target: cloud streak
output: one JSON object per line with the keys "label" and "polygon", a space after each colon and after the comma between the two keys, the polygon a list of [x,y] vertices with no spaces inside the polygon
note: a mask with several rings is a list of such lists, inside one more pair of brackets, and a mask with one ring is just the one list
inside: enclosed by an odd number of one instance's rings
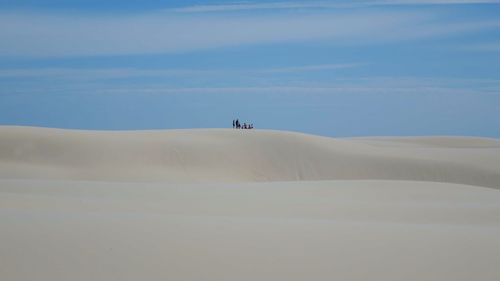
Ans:
{"label": "cloud streak", "polygon": [[490,43],[483,43],[471,45],[464,46],[462,49],[469,51],[486,52],[500,52],[500,42],[492,42]]}
{"label": "cloud streak", "polygon": [[126,68],[99,68],[93,69],[71,68],[41,68],[35,69],[0,69],[0,78],[46,78],[69,79],[77,79],[81,80],[94,79],[115,79],[126,78],[149,77],[179,76],[194,75],[206,75],[214,72],[213,71],[205,70],[183,69],[148,69]]}
{"label": "cloud streak", "polygon": [[[432,78],[391,76],[342,78],[331,78],[326,81],[288,81],[283,83],[265,79],[261,81],[250,80],[229,84],[225,86],[181,86],[173,84],[163,78],[184,76],[192,79],[196,76],[218,75],[225,78],[232,74],[243,75],[260,73],[266,78],[274,72],[281,73],[311,71],[328,71],[333,70],[327,65],[310,66],[245,70],[199,70],[179,69],[157,70],[124,68],[102,69],[51,68],[45,69],[5,69],[0,71],[0,79],[4,78],[14,78],[27,79],[30,83],[14,83],[6,90],[2,90],[2,84],[0,80],[0,95],[19,93],[76,93],[106,93],[163,94],[216,94],[220,93],[257,94],[323,94],[334,93],[338,94],[361,93],[377,94],[381,93],[420,94],[426,95],[444,93],[448,94],[479,93],[498,96],[500,92],[500,79],[470,78]],[[105,79],[135,78],[143,76],[162,78],[154,81],[149,80],[139,83],[135,82],[131,83],[121,81],[117,83],[108,83]],[[44,80],[36,80],[32,78],[48,79],[49,84]]]}
{"label": "cloud streak", "polygon": [[343,1],[329,2],[325,1],[291,2],[281,2],[259,3],[234,3],[214,5],[196,5],[170,9],[171,12],[190,13],[226,12],[257,10],[295,9],[331,9],[354,8],[368,7],[373,6],[396,5],[456,5],[479,4],[500,4],[500,0],[370,0],[365,1]]}
{"label": "cloud streak", "polygon": [[234,14],[184,15],[167,12],[153,12],[142,14],[131,14],[114,16],[49,13],[4,12],[0,14],[0,56],[59,57],[80,56],[177,53],[208,49],[250,45],[304,42],[329,42],[333,44],[373,44],[406,40],[414,40],[473,31],[500,26],[500,21],[448,22],[441,20],[438,15],[426,12],[376,11],[360,11],[343,13],[314,11],[306,13],[253,14],[243,15]]}
{"label": "cloud streak", "polygon": [[197,17],[179,16],[166,13],[150,13],[152,14],[108,17],[101,16],[89,17],[75,15],[69,16],[58,14],[0,14],[0,26],[9,27],[0,29],[0,53],[4,55],[51,56],[108,55],[152,53],[170,53],[231,46],[317,40],[343,40],[351,38],[362,38],[372,34],[381,36],[381,30],[394,29],[398,26],[418,22],[418,16],[409,14],[394,14],[376,13],[352,15],[319,15],[315,14],[303,15],[254,16],[239,17],[233,16],[220,17],[212,16]]}
{"label": "cloud streak", "polygon": [[379,0],[377,1],[366,1],[366,3],[371,3],[375,5],[456,5],[479,4],[500,4],[500,0]]}
{"label": "cloud streak", "polygon": [[344,64],[327,64],[313,65],[297,66],[278,68],[274,68],[266,70],[264,70],[264,72],[271,73],[284,73],[301,72],[322,71],[326,71],[344,69],[358,67],[363,65],[364,64],[356,63],[346,63]]}
{"label": "cloud streak", "polygon": [[263,3],[234,3],[215,5],[196,5],[170,9],[171,12],[190,13],[222,12],[236,11],[253,10],[285,9],[294,9],[329,8],[348,8],[356,6],[360,6],[359,5],[347,2],[342,3],[338,3],[318,2],[310,1],[312,2],[285,2]]}
{"label": "cloud streak", "polygon": [[282,67],[255,69],[202,69],[151,69],[129,68],[32,68],[24,69],[20,68],[12,69],[0,69],[0,79],[23,78],[78,80],[91,80],[114,79],[131,78],[152,77],[156,77],[160,78],[165,77],[192,76],[228,75],[235,74],[239,75],[246,74],[259,74],[282,73],[287,73],[331,71],[359,67],[365,65],[360,63],[343,63],[341,64],[329,64],[309,65]]}

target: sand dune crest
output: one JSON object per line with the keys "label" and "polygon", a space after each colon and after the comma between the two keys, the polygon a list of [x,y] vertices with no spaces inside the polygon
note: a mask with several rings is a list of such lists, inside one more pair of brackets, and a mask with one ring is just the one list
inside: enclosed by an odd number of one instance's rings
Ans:
{"label": "sand dune crest", "polygon": [[500,177],[500,141],[491,139],[430,137],[426,138],[370,138],[336,139],[289,132],[258,130],[241,130],[219,129],[154,131],[125,131],[121,132],[81,131],[24,127],[0,127],[0,178],[126,181],[159,181],[177,183],[212,182],[249,182],[270,181],[370,179],[434,181],[493,187],[499,187]]}

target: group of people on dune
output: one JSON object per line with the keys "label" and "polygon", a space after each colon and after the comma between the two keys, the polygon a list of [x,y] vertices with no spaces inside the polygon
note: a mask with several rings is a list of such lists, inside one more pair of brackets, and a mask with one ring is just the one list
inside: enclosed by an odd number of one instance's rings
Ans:
{"label": "group of people on dune", "polygon": [[233,119],[233,129],[254,129],[253,124],[242,123],[244,124],[242,125],[241,126],[239,119]]}

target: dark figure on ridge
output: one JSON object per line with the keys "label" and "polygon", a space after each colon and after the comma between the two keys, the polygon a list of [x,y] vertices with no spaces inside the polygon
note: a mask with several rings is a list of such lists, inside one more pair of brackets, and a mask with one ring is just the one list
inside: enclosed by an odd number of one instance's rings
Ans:
{"label": "dark figure on ridge", "polygon": [[232,126],[233,124],[233,129],[254,129],[254,127],[253,123],[248,123],[248,125],[245,121],[242,125],[239,120],[240,119],[233,119]]}

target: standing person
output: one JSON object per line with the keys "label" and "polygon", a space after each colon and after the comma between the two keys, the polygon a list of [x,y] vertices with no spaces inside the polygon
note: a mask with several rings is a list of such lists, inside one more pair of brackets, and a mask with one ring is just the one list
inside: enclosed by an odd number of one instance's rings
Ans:
{"label": "standing person", "polygon": [[240,124],[239,119],[236,119],[236,128],[239,129],[240,129]]}
{"label": "standing person", "polygon": [[232,124],[233,130],[236,126],[236,124],[235,119],[233,119]]}

